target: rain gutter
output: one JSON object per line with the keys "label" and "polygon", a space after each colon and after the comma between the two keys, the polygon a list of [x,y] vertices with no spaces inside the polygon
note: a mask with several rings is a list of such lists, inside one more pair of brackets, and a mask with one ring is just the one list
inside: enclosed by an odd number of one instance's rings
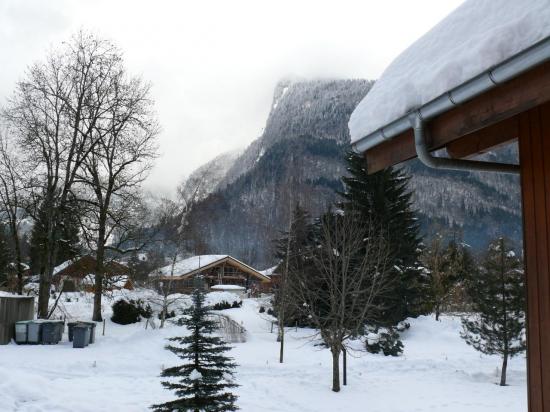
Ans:
{"label": "rain gutter", "polygon": [[[399,135],[412,127],[415,132],[415,144],[418,156],[427,166],[442,168],[446,165],[459,170],[473,169],[485,171],[496,171],[508,173],[518,173],[519,169],[518,165],[505,165],[483,162],[455,159],[440,158],[434,157],[429,153],[426,143],[425,123],[430,120],[473,98],[485,93],[503,83],[510,80],[531,69],[550,60],[550,38],[549,36],[517,54],[443,94],[417,109],[412,111],[352,144],[353,150],[357,153],[362,153],[374,147]],[[489,165],[478,165],[481,163],[489,163]]]}

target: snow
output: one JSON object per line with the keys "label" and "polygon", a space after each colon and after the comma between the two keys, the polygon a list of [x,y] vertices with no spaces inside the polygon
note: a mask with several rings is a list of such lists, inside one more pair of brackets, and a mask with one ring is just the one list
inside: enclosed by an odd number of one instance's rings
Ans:
{"label": "snow", "polygon": [[[480,355],[459,337],[460,321],[457,317],[445,316],[437,323],[432,316],[409,320],[412,327],[402,334],[406,350],[401,357],[388,357],[353,351],[348,358],[348,385],[339,393],[331,392],[331,358],[329,350],[315,345],[310,339],[314,330],[287,328],[285,343],[285,363],[278,363],[279,346],[276,340],[276,327],[271,334],[272,317],[258,311],[260,306],[269,307],[269,299],[244,299],[242,307],[220,311],[247,329],[247,340],[243,343],[235,343],[230,353],[237,364],[235,379],[240,386],[234,390],[239,397],[237,403],[243,412],[331,412],[335,411],[360,412],[367,410],[373,412],[521,412],[527,410],[525,359],[521,356],[509,362],[509,387],[498,387],[499,357]],[[173,393],[164,389],[159,376],[163,368],[180,364],[180,360],[164,348],[169,337],[186,334],[186,329],[168,322],[165,329],[145,329],[145,322],[125,326],[113,324],[109,319],[109,302],[107,298],[105,337],[98,326],[96,343],[84,349],[73,349],[66,336],[59,345],[36,346],[12,344],[0,347],[0,410],[25,412],[112,411],[146,412],[151,404],[173,399]],[[91,316],[92,294],[73,294],[81,298],[64,305],[76,318],[84,320]],[[149,298],[153,291],[139,290],[128,292],[131,297]],[[207,301],[222,292],[207,294]],[[360,348],[362,344],[356,341],[353,347]]]}
{"label": "snow", "polygon": [[[200,256],[195,256],[175,262],[177,263],[174,266],[174,275],[180,276],[198,269],[228,257],[228,255],[198,255]],[[172,265],[170,264],[156,270],[148,276],[153,277],[160,275],[168,276],[172,274]]]}
{"label": "snow", "polygon": [[189,378],[192,380],[198,380],[202,379],[202,374],[198,371],[195,369],[193,369],[189,375]]}
{"label": "snow", "polygon": [[231,290],[240,291],[244,291],[245,289],[244,287],[237,285],[221,284],[223,285],[215,285],[211,287],[211,289],[216,290],[227,290],[227,291]]}
{"label": "snow", "polygon": [[265,269],[261,271],[259,271],[261,274],[267,277],[271,277],[275,272],[279,265],[276,265],[269,268]]}
{"label": "snow", "polygon": [[420,106],[534,44],[550,35],[550,0],[468,0],[396,58],[384,72],[352,114],[349,123],[352,143],[360,139],[404,115],[411,110]]}

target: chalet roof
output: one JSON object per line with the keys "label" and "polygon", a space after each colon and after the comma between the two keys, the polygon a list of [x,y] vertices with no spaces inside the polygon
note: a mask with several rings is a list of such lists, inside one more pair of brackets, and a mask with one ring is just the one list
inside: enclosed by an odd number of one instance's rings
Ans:
{"label": "chalet roof", "polygon": [[[85,256],[64,262],[55,268],[53,274],[56,276],[74,276],[83,277],[89,274],[95,273],[96,259],[89,255],[85,255]],[[130,271],[127,266],[115,261],[107,261],[104,266],[104,274],[107,276],[115,276],[128,275]]]}
{"label": "chalet roof", "polygon": [[437,99],[451,90],[536,44],[550,37],[550,5],[548,0],[468,0],[407,49],[393,61],[351,115],[349,125],[352,143],[356,144],[368,137],[373,138],[375,132],[380,131],[381,139],[388,138],[381,128],[387,129],[409,112]]}
{"label": "chalet roof", "polygon": [[[226,263],[228,263],[239,268],[239,269],[256,277],[263,281],[269,281],[269,278],[250,266],[228,255],[200,255],[177,261],[174,267],[173,275],[179,278],[188,277],[207,269]],[[172,265],[170,264],[150,273],[149,277],[170,276],[172,273]]]}

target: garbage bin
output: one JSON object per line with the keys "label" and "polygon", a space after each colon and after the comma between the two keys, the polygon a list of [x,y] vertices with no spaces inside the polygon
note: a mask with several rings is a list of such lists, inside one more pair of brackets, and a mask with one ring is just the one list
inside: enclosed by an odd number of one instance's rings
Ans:
{"label": "garbage bin", "polygon": [[27,343],[32,344],[39,344],[41,340],[41,333],[42,329],[41,327],[42,323],[37,320],[35,321],[29,321],[27,325]]}
{"label": "garbage bin", "polygon": [[62,320],[58,320],[57,322],[56,320],[57,327],[56,332],[57,330],[57,342],[59,342],[62,340],[64,331],[65,322]]}
{"label": "garbage bin", "polygon": [[68,331],[68,338],[71,343],[73,340],[73,332],[74,326],[80,324],[80,322],[69,322],[67,323]]}
{"label": "garbage bin", "polygon": [[89,345],[91,327],[88,325],[81,324],[73,325],[73,348],[83,348]]}
{"label": "garbage bin", "polygon": [[27,335],[28,337],[28,325],[30,321],[20,321],[15,323],[15,342],[18,344],[26,344],[28,340]]}
{"label": "garbage bin", "polygon": [[64,323],[61,321],[43,321],[42,324],[42,329],[41,344],[57,344],[61,340],[61,336]]}
{"label": "garbage bin", "polygon": [[82,324],[86,325],[90,327],[90,338],[89,343],[91,344],[95,343],[95,333],[96,325],[98,325],[94,322],[79,322]]}

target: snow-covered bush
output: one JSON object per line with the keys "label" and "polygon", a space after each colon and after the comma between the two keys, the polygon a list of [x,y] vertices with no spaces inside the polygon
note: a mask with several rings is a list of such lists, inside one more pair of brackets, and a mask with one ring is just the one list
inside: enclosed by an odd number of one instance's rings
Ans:
{"label": "snow-covered bush", "polygon": [[[386,356],[398,356],[402,354],[404,347],[399,337],[397,330],[392,327],[384,328],[386,327],[369,327],[366,337],[366,350],[370,353],[376,354],[381,352]],[[406,324],[400,325],[397,327],[404,330],[408,328]]]}

